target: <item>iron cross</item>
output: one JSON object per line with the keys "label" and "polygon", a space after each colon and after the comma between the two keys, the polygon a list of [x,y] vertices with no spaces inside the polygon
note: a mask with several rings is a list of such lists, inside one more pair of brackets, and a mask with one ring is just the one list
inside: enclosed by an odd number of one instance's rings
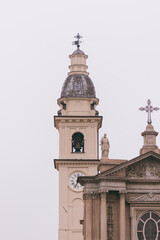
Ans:
{"label": "iron cross", "polygon": [[151,112],[156,111],[160,110],[159,109],[158,107],[153,107],[151,104],[151,100],[149,99],[148,98],[147,105],[144,109],[144,107],[139,108],[139,110],[144,111],[146,111],[148,114],[148,122],[147,120],[148,124],[150,124],[152,123],[151,116]]}
{"label": "iron cross", "polygon": [[74,45],[77,45],[78,50],[80,47],[80,42],[81,44],[80,38],[81,40],[82,36],[81,37],[79,33],[75,36],[73,37],[77,39],[77,40],[71,43]]}

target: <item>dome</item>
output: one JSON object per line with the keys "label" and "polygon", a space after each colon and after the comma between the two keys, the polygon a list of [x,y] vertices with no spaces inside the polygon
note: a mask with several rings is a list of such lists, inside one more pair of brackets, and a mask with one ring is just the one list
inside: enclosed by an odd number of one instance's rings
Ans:
{"label": "dome", "polygon": [[80,55],[78,54],[83,55],[86,54],[81,50],[80,49],[76,49],[72,54],[73,55],[78,55],[76,54]]}
{"label": "dome", "polygon": [[66,79],[63,85],[61,93],[61,98],[75,97],[90,98],[96,98],[96,95],[94,86],[92,81],[87,75],[83,74],[76,74],[72,75],[69,75]]}

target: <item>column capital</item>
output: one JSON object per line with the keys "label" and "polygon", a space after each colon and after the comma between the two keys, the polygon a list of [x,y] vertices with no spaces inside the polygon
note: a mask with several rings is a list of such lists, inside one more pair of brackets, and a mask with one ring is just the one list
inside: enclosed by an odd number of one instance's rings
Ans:
{"label": "column capital", "polygon": [[91,198],[94,199],[99,199],[100,197],[100,196],[99,192],[95,192],[91,193]]}
{"label": "column capital", "polygon": [[93,199],[97,199],[101,197],[100,196],[99,192],[90,192],[88,193],[84,193],[83,196],[83,200]]}
{"label": "column capital", "polygon": [[91,193],[84,193],[83,196],[83,200],[86,200],[91,199]]}
{"label": "column capital", "polygon": [[120,198],[125,198],[127,191],[125,190],[120,190],[119,193]]}
{"label": "column capital", "polygon": [[102,191],[99,193],[101,198],[106,198],[108,193],[108,191]]}

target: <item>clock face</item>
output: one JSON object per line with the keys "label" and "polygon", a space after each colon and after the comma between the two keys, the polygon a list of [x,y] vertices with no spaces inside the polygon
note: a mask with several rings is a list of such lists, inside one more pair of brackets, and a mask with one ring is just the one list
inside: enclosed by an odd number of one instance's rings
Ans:
{"label": "clock face", "polygon": [[77,183],[77,180],[79,176],[84,176],[84,173],[80,172],[76,172],[74,173],[70,176],[69,183],[72,189],[73,188],[75,190],[82,190],[83,188],[80,183]]}

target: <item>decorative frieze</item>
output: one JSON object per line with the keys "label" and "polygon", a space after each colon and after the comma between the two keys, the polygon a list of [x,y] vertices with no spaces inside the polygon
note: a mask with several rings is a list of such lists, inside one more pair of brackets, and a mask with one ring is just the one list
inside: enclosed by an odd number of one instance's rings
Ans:
{"label": "decorative frieze", "polygon": [[147,194],[128,194],[127,197],[127,201],[130,202],[140,202],[138,203],[142,202],[144,203],[145,202],[160,202],[160,194],[155,194],[151,192]]}
{"label": "decorative frieze", "polygon": [[126,170],[126,176],[129,177],[136,178],[140,178],[155,179],[160,178],[160,164],[156,161],[151,159],[148,161],[141,161],[133,165],[129,166]]}

